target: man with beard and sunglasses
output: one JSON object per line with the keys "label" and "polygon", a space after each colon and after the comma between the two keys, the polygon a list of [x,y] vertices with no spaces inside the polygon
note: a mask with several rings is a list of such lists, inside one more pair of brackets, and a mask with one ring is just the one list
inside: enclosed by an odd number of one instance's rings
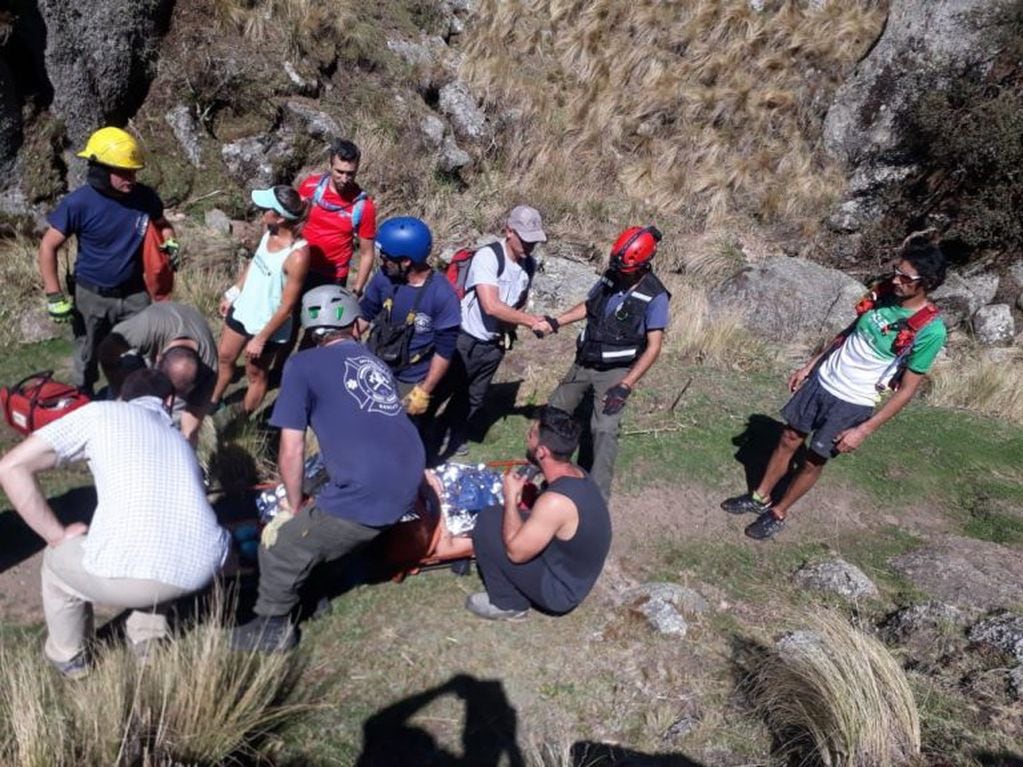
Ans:
{"label": "man with beard and sunglasses", "polygon": [[[902,244],[891,275],[856,307],[861,316],[826,349],[789,376],[788,387],[792,396],[781,412],[786,424],[759,483],[751,492],[724,500],[721,508],[732,514],[757,513],[757,519],[745,528],[745,535],[757,540],[770,539],[784,528],[789,509],[815,485],[829,459],[856,450],[874,432],[903,409],[913,397],[946,341],[947,332],[927,294],[944,283],[947,261],[927,232],[913,234]],[[798,449],[807,446],[806,455],[781,497],[773,504],[771,494],[790,470]],[[895,391],[877,408],[882,393],[891,389]]]}
{"label": "man with beard and sunglasses", "polygon": [[381,257],[381,267],[373,276],[360,303],[362,331],[372,323],[366,346],[390,367],[395,376],[403,404],[422,434],[426,424],[424,417],[430,408],[432,395],[447,371],[456,346],[461,318],[459,302],[451,282],[433,270],[428,261],[432,245],[432,234],[425,222],[413,217],[396,217],[383,222],[379,228],[376,245]]}
{"label": "man with beard and sunglasses", "polygon": [[590,422],[593,456],[589,469],[605,500],[610,498],[614,466],[618,450],[618,439],[624,407],[635,386],[659,357],[669,316],[670,294],[650,268],[662,234],[654,227],[629,227],[622,232],[612,246],[608,268],[585,300],[557,317],[546,317],[543,332],[557,332],[561,326],[584,319],[587,324],[578,338],[575,362],[547,401],[554,407],[573,413],[589,392],[593,397],[593,412]]}
{"label": "man with beard and sunglasses", "polygon": [[521,503],[530,472],[519,469],[506,473],[503,484],[504,505],[487,508],[479,513],[472,536],[475,556],[486,590],[469,595],[465,607],[479,617],[492,620],[524,620],[532,607],[549,614],[562,615],[575,609],[587,596],[602,571],[610,547],[612,532],[607,506],[596,483],[570,459],[578,445],[581,427],[568,412],[545,406],[526,434],[526,458],[543,474],[544,487],[527,514],[522,512]]}

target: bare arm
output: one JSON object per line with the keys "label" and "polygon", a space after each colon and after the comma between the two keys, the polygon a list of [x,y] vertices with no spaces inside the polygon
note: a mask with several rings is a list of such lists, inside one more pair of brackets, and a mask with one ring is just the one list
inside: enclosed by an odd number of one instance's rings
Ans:
{"label": "bare arm", "polygon": [[503,322],[511,324],[531,327],[544,320],[540,316],[529,314],[516,309],[500,301],[497,286],[489,284],[478,284],[474,288],[481,307],[485,313]]}
{"label": "bare arm", "polygon": [[37,436],[30,436],[0,459],[0,484],[17,512],[31,529],[35,532],[50,546],[55,546],[65,539],[86,532],[87,527],[80,522],[65,527],[57,518],[38,484],[35,474],[56,467],[58,460],[57,454],[49,444]]}
{"label": "bare arm", "polygon": [[181,412],[180,429],[183,435],[193,448],[197,447],[200,426],[208,411],[209,403],[196,406],[188,406]]}
{"label": "bare arm", "polygon": [[430,365],[425,378],[418,386],[428,393],[432,393],[438,384],[443,378],[447,371],[450,365],[450,359],[444,358],[438,354],[434,354],[431,359]]}
{"label": "bare arm", "polygon": [[586,317],[586,302],[581,302],[555,318],[559,325],[565,325],[582,320]]}
{"label": "bare arm", "polygon": [[869,436],[903,409],[914,396],[925,376],[921,374],[906,370],[903,374],[902,380],[898,390],[866,421],[858,426],[843,431],[836,436],[836,447],[839,452],[851,452],[857,449]]}
{"label": "bare arm", "polygon": [[67,241],[67,236],[52,226],[46,230],[41,240],[37,256],[37,260],[45,293],[57,293],[62,291],[58,273],[58,250]]}
{"label": "bare arm", "polygon": [[160,234],[162,240],[164,241],[175,238],[175,232],[172,225],[164,218],[163,217],[153,222],[154,225]]}
{"label": "bare arm", "polygon": [[279,446],[278,467],[285,489],[289,509],[296,514],[301,507],[302,499],[302,489],[304,469],[305,431],[285,428],[281,430]]}
{"label": "bare arm", "polygon": [[502,537],[509,560],[515,563],[524,563],[534,558],[546,548],[557,534],[563,530],[570,535],[574,534],[575,529],[568,529],[578,518],[574,504],[566,497],[556,493],[546,493],[541,495],[527,517],[523,519],[518,507],[526,480],[513,471],[506,474],[504,480],[504,494],[505,502],[502,526]]}
{"label": "bare arm", "polygon": [[621,383],[631,389],[633,388],[658,358],[662,348],[664,334],[664,330],[653,330],[646,333],[647,345],[640,357],[635,361]]}
{"label": "bare arm", "polygon": [[353,291],[357,296],[361,296],[371,275],[375,254],[374,244],[375,240],[372,238],[360,238],[359,243],[359,261],[357,274],[353,287]]}

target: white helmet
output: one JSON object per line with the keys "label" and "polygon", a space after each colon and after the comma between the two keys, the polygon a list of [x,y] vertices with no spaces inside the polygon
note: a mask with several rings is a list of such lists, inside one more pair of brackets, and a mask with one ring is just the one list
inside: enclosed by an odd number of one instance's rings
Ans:
{"label": "white helmet", "polygon": [[361,317],[359,305],[354,295],[345,288],[335,285],[323,285],[310,290],[303,295],[300,317],[302,327],[307,330],[337,328],[344,328],[349,326]]}

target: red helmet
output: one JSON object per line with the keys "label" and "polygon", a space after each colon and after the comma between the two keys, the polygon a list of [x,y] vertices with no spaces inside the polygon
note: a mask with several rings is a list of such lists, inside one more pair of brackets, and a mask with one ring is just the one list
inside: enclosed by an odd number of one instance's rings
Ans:
{"label": "red helmet", "polygon": [[622,273],[630,273],[649,268],[649,263],[656,252],[658,243],[662,238],[661,232],[654,226],[646,227],[631,227],[621,232],[611,249],[609,266],[612,270]]}

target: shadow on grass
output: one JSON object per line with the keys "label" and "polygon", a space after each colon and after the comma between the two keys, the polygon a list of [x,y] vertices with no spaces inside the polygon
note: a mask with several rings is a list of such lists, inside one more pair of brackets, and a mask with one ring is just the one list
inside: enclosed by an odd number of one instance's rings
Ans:
{"label": "shadow on grass", "polygon": [[[732,438],[732,444],[738,447],[734,458],[743,466],[747,490],[751,491],[758,486],[765,473],[770,457],[778,443],[785,424],[773,417],[762,414],[751,414],[748,418],[744,430]],[[791,470],[776,486],[771,495],[776,499],[783,496],[793,475]],[[795,454],[793,464],[797,466],[803,462],[806,452],[804,445]]]}
{"label": "shadow on grass", "polygon": [[[513,767],[525,767],[527,762],[517,743],[517,711],[510,705],[500,680],[482,680],[460,673],[443,684],[405,698],[371,716],[363,725],[363,750],[356,763],[357,767],[395,767],[407,765],[431,765],[435,767],[497,767],[500,763]],[[619,746],[580,740],[571,746],[568,764],[579,767],[702,767],[699,763],[679,754],[646,754]],[[441,747],[429,732],[410,723],[415,714],[437,699],[449,694],[463,700],[465,708],[464,725],[461,736],[462,755],[453,754]]]}
{"label": "shadow on grass", "polygon": [[[5,510],[0,516],[0,540],[4,541],[0,553],[0,573],[28,559],[45,547],[44,541],[28,527],[19,515],[14,510]],[[97,500],[94,487],[88,486],[72,489],[49,500],[49,504],[63,525],[67,525],[77,521],[88,524],[91,520]]]}
{"label": "shadow on grass", "polygon": [[977,762],[985,767],[1023,767],[1023,754],[981,752],[974,755]]}
{"label": "shadow on grass", "polygon": [[[504,760],[512,767],[525,767],[525,760],[517,744],[517,713],[508,700],[501,682],[497,680],[481,680],[460,673],[443,684],[405,698],[376,713],[365,722],[363,728],[364,737],[363,750],[356,763],[357,767],[384,767],[416,764],[449,767],[463,766],[494,767]],[[420,710],[436,699],[448,695],[454,695],[465,703],[465,715],[462,736],[462,756],[457,756],[443,749],[428,732],[411,724],[410,720]]]}

